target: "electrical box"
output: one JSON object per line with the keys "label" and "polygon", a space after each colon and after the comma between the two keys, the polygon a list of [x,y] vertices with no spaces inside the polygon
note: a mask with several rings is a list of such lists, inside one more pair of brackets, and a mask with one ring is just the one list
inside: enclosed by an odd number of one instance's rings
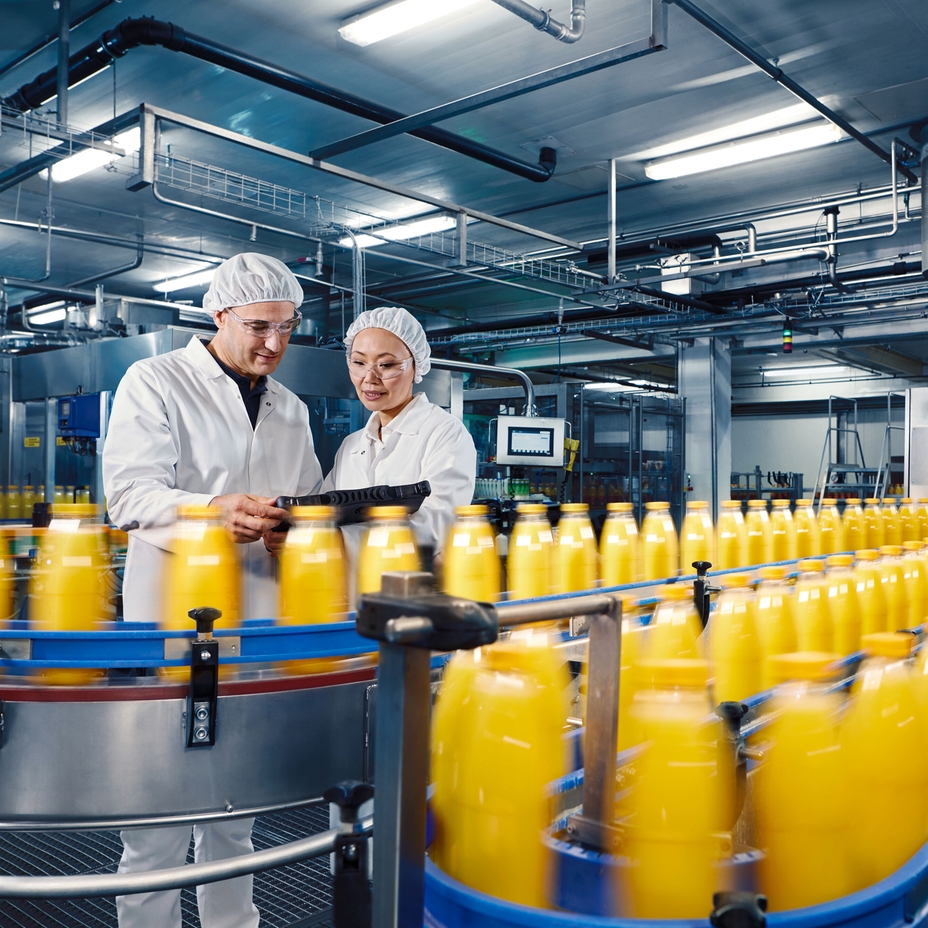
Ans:
{"label": "electrical box", "polygon": [[62,397],[58,399],[58,432],[64,439],[77,438],[98,439],[100,435],[100,394],[80,394],[68,397]]}
{"label": "electrical box", "polygon": [[499,416],[497,420],[497,440],[496,463],[508,465],[559,467],[563,466],[564,458],[565,420],[557,418],[510,416]]}

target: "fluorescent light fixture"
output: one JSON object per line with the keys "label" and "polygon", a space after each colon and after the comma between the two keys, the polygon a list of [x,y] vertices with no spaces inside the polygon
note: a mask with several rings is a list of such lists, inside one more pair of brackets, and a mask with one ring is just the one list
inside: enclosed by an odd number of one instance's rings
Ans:
{"label": "fluorescent light fixture", "polygon": [[167,279],[154,285],[154,289],[165,294],[173,291],[208,285],[211,281],[216,269],[214,266],[205,270],[184,275],[174,278]]}
{"label": "fluorescent light fixture", "polygon": [[[455,216],[441,215],[405,223],[367,230],[376,234],[357,233],[354,238],[360,248],[373,247],[395,241],[404,241],[434,233],[443,232],[455,227],[456,223]],[[351,236],[345,236],[339,240],[338,244],[347,247],[352,246],[353,240]]]}
{"label": "fluorescent light fixture", "polygon": [[[51,168],[52,181],[63,182],[73,179],[99,167],[107,165],[123,155],[118,154],[111,150],[102,148],[87,148],[57,162]],[[112,139],[113,146],[124,150],[126,154],[136,153],[140,147],[140,130],[138,126],[119,134]],[[48,173],[46,169],[40,173],[44,180]]]}
{"label": "fluorescent light fixture", "polygon": [[840,376],[845,377],[849,376],[854,372],[845,365],[811,366],[791,366],[762,369],[762,373],[765,378],[816,379]]}
{"label": "fluorescent light fixture", "polygon": [[475,4],[477,0],[397,0],[349,20],[337,30],[345,40],[363,47],[415,28],[458,10]]}
{"label": "fluorescent light fixture", "polygon": [[67,315],[67,309],[64,301],[57,301],[34,307],[28,311],[29,324],[45,325],[65,320]]}
{"label": "fluorescent light fixture", "polygon": [[837,141],[843,136],[841,130],[830,124],[807,126],[792,130],[784,130],[763,136],[739,140],[699,151],[693,151],[646,164],[645,173],[651,180],[663,180],[745,163],[820,146]]}

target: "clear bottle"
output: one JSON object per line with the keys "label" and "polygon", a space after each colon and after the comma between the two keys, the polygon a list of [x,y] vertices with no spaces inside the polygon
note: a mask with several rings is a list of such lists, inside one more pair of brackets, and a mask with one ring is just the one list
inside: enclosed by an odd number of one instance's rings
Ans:
{"label": "clear bottle", "polygon": [[496,536],[487,518],[487,505],[477,504],[457,507],[455,511],[456,519],[450,530],[444,550],[443,574],[444,590],[448,594],[483,602],[495,602],[499,600],[501,588],[501,566],[496,550]]}
{"label": "clear bottle", "polygon": [[90,488],[87,486],[76,487],[75,494],[75,502],[89,504],[90,502]]}
{"label": "clear bottle", "polygon": [[510,600],[534,598],[552,593],[552,572],[553,536],[547,516],[547,507],[540,503],[522,503],[517,506],[518,516],[509,541],[507,563],[507,582]]}
{"label": "clear bottle", "polygon": [[713,702],[717,704],[728,701],[739,702],[762,689],[762,651],[757,629],[755,599],[750,583],[750,576],[746,574],[727,574],[719,578],[722,589],[707,627],[709,661],[713,681],[712,686]]}
{"label": "clear bottle", "polygon": [[771,659],[772,673],[778,685],[771,705],[773,721],[765,734],[769,740],[762,762],[755,772],[755,806],[759,843],[765,854],[760,864],[761,886],[772,912],[800,908],[842,897],[854,889],[848,857],[848,822],[851,816],[850,797],[842,786],[846,781],[848,764],[840,737],[841,696],[829,689],[833,673],[831,665],[838,655],[800,652],[776,656]]}
{"label": "clear bottle", "polygon": [[76,502],[76,498],[75,494],[76,488],[74,485],[65,485],[65,496],[64,498],[65,502],[70,503]]}
{"label": "clear bottle", "polygon": [[644,580],[655,580],[675,577],[678,572],[679,559],[677,534],[670,512],[669,502],[655,501],[646,503],[646,515],[642,524],[641,535],[643,574]]}
{"label": "clear bottle", "polygon": [[922,542],[921,525],[917,505],[912,498],[902,498],[899,510],[899,516],[901,531],[901,539],[899,543],[903,545],[907,542]]}
{"label": "clear bottle", "polygon": [[[54,491],[53,503],[58,504],[68,502],[66,499],[64,486],[55,484]],[[73,502],[72,498],[71,502]]]}
{"label": "clear bottle", "polygon": [[833,644],[835,652],[843,657],[860,650],[861,628],[861,617],[857,591],[857,582],[853,569],[854,558],[852,555],[836,554],[828,557],[823,592],[825,596],[833,630]]}
{"label": "clear bottle", "polygon": [[796,530],[796,558],[803,558],[815,557],[821,554],[821,543],[819,525],[813,508],[811,499],[797,499],[795,503],[794,522]]}
{"label": "clear bottle", "polygon": [[598,578],[598,553],[595,535],[589,516],[589,506],[585,503],[562,503],[561,508],[561,517],[557,527],[553,558],[554,592],[562,593],[594,589]]}
{"label": "clear bottle", "polygon": [[903,545],[903,567],[907,616],[904,628],[914,629],[928,620],[928,558],[925,554],[923,543],[919,541],[905,541]]}
{"label": "clear bottle", "polygon": [[881,507],[883,516],[884,534],[884,544],[898,546],[902,544],[902,525],[899,511],[894,500],[890,499],[886,499],[881,502]]}
{"label": "clear bottle", "polygon": [[626,502],[614,502],[607,505],[607,517],[600,537],[600,561],[603,586],[607,587],[638,582],[641,578],[641,558],[639,533],[633,510],[633,504]]}
{"label": "clear bottle", "polygon": [[880,569],[886,603],[886,630],[892,632],[906,627],[907,619],[907,609],[903,562],[901,557],[903,549],[896,545],[883,545],[879,550],[881,555],[880,564]]}
{"label": "clear bottle", "polygon": [[369,525],[363,537],[359,551],[357,594],[379,592],[381,588],[381,577],[384,572],[420,570],[421,564],[414,536],[409,522],[407,509],[402,506],[380,506],[371,508],[368,512]]}
{"label": "clear bottle", "polygon": [[824,555],[840,553],[845,550],[842,518],[837,508],[837,500],[832,498],[822,498],[818,519],[820,535],[820,553]]}
{"label": "clear bottle", "polygon": [[36,503],[45,503],[45,485],[39,485],[36,487],[35,500]]}
{"label": "clear bottle", "polygon": [[[105,575],[107,564],[101,539],[102,526],[97,523],[98,514],[93,506],[77,504],[60,504],[55,507],[54,516],[40,541],[29,589],[30,625],[38,631],[91,631],[107,617]],[[56,685],[83,685],[102,675],[100,670],[82,668],[53,668],[37,672],[37,676],[44,683]]]}
{"label": "clear bottle", "polygon": [[664,587],[649,626],[644,654],[649,659],[705,658],[705,653],[702,623],[694,601],[692,584],[678,583]]}
{"label": "clear bottle", "polygon": [[846,502],[842,520],[844,532],[845,546],[848,551],[856,551],[868,548],[867,539],[868,535],[866,522],[860,500],[856,498],[850,498]]}
{"label": "clear bottle", "polygon": [[885,589],[882,580],[879,551],[871,549],[856,550],[856,561],[854,569],[861,617],[861,634],[865,635],[889,630]]}
{"label": "clear bottle", "polygon": [[22,493],[22,518],[28,520],[32,519],[34,505],[36,501],[35,494],[35,488],[31,485],[24,485]]}
{"label": "clear bottle", "polygon": [[717,568],[721,570],[732,569],[748,566],[747,533],[741,509],[741,503],[737,500],[725,500],[720,502],[720,513],[717,534],[717,553],[718,561]]}
{"label": "clear bottle", "polygon": [[793,560],[797,558],[797,552],[796,531],[788,499],[778,499],[772,500],[770,517],[772,537],[772,561]]}
{"label": "clear bottle", "polygon": [[767,511],[767,504],[765,500],[749,500],[748,505],[748,510],[745,522],[747,537],[747,557],[749,565],[758,565],[766,563],[773,559],[773,539],[772,528]]}
{"label": "clear bottle", "polygon": [[787,569],[782,566],[767,566],[757,571],[761,581],[756,589],[755,612],[756,624],[762,657],[761,689],[768,690],[774,685],[774,673],[770,661],[776,655],[796,652],[797,640],[793,611],[793,596],[790,584],[786,581]]}
{"label": "clear bottle", "polygon": [[928,536],[928,498],[919,498],[918,503],[919,529],[920,533],[919,540],[924,541]]}
{"label": "clear bottle", "polygon": [[797,635],[797,646],[800,651],[817,651],[830,653],[834,651],[834,634],[824,587],[825,581],[822,573],[823,561],[807,559],[799,562],[798,567],[801,572],[795,587],[794,617]]}
{"label": "clear bottle", "polygon": [[715,542],[714,531],[708,501],[688,501],[686,505],[686,512],[680,536],[681,572],[686,575],[694,573],[693,562],[704,561],[715,564]]}
{"label": "clear bottle", "polygon": [[878,549],[885,543],[885,532],[883,514],[879,498],[867,498],[865,501],[864,518],[867,534],[867,548]]}
{"label": "clear bottle", "polygon": [[16,485],[11,485],[7,487],[6,510],[6,519],[17,520],[22,519],[22,499],[19,487]]}

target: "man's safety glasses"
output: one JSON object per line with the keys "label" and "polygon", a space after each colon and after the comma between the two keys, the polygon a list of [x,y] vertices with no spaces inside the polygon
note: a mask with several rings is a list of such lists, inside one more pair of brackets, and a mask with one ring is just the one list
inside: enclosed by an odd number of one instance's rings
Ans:
{"label": "man's safety glasses", "polygon": [[226,312],[242,326],[248,334],[263,338],[268,337],[271,333],[276,332],[283,338],[288,337],[299,325],[302,319],[302,315],[298,310],[290,320],[278,323],[262,320],[241,318],[229,308],[224,308]]}

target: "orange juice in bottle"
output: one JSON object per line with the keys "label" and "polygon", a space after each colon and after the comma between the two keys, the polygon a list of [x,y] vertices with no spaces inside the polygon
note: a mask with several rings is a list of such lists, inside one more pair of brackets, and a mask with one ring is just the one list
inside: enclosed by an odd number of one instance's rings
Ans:
{"label": "orange juice in bottle", "polygon": [[854,568],[861,618],[861,631],[862,635],[889,630],[885,589],[882,579],[879,551],[871,549],[856,550],[856,563]]}
{"label": "orange juice in bottle", "polygon": [[924,540],[928,535],[928,498],[919,498],[917,510],[919,519],[919,528],[920,534],[918,540]]}
{"label": "orange juice in bottle", "polygon": [[747,537],[747,557],[749,565],[757,565],[765,563],[773,559],[773,539],[772,528],[767,511],[767,504],[765,500],[749,500],[748,505],[748,510],[745,522]]}
{"label": "orange juice in bottle", "polygon": [[34,486],[30,485],[23,486],[22,497],[22,518],[26,520],[31,520],[33,513],[33,508],[36,501],[35,490]]}
{"label": "orange juice in bottle", "polygon": [[409,523],[407,508],[401,506],[376,506],[368,511],[369,524],[361,543],[358,558],[357,594],[380,592],[382,574],[388,572],[420,570],[421,564],[414,536]]}
{"label": "orange juice in bottle", "polygon": [[834,636],[834,651],[843,657],[859,650],[861,634],[861,617],[857,591],[857,582],[853,569],[854,555],[836,554],[828,557],[823,593],[826,599]]}
{"label": "orange juice in bottle", "polygon": [[22,499],[18,485],[10,485],[7,490],[6,509],[6,518],[18,520],[22,518]]}
{"label": "orange juice in bottle", "polygon": [[905,627],[913,629],[923,624],[928,616],[928,559],[924,552],[922,543],[918,541],[905,541],[902,546],[904,551],[903,564],[907,617]]}
{"label": "orange juice in bottle", "polygon": [[665,586],[648,628],[644,654],[649,659],[684,658],[705,658],[702,623],[694,602],[692,585],[684,582]]}
{"label": "orange juice in bottle", "polygon": [[[91,631],[105,616],[105,572],[107,564],[100,538],[102,527],[95,522],[98,515],[94,506],[78,504],[57,504],[54,511],[54,517],[40,541],[35,565],[30,580],[30,622],[33,628],[44,631]],[[99,670],[80,668],[52,668],[38,672],[37,676],[44,683],[56,685],[83,685],[102,675]]]}
{"label": "orange juice in bottle", "polygon": [[800,651],[817,651],[832,652],[834,648],[834,634],[825,591],[825,584],[822,569],[823,563],[819,560],[804,560],[799,562],[800,575],[796,583],[793,610],[797,636],[797,646]]}
{"label": "orange juice in bottle", "polygon": [[901,533],[901,539],[900,544],[910,541],[922,541],[921,526],[917,505],[913,499],[908,497],[902,499],[898,509]]}
{"label": "orange juice in bottle", "polygon": [[637,781],[628,801],[631,814],[627,824],[625,852],[634,862],[628,872],[632,899],[632,913],[635,918],[683,919],[705,918],[707,902],[719,888],[720,827],[726,802],[722,789],[723,777],[718,775],[718,740],[721,736],[721,724],[712,712],[707,694],[708,666],[704,660],[646,660],[638,666],[644,685],[637,691],[632,711],[647,747],[637,762]]}
{"label": "orange juice in bottle", "polygon": [[639,743],[641,739],[640,733],[632,719],[630,711],[640,682],[637,667],[643,656],[647,654],[650,628],[642,624],[637,616],[623,612],[622,627],[619,703],[619,722],[617,747],[620,751]]}
{"label": "orange juice in bottle", "polygon": [[895,631],[906,627],[907,617],[907,612],[903,561],[901,557],[903,549],[896,545],[884,545],[879,549],[881,556],[880,563],[880,569],[886,603],[886,631]]}
{"label": "orange juice in bottle", "polygon": [[677,534],[670,512],[670,503],[655,501],[646,503],[646,515],[642,525],[641,536],[643,572],[643,580],[653,580],[675,577],[678,571],[679,559]]}
{"label": "orange juice in bottle", "polygon": [[496,549],[495,534],[487,518],[487,505],[476,504],[457,507],[455,511],[457,518],[450,531],[444,550],[443,578],[445,592],[452,595],[484,602],[495,602],[500,598],[501,578],[501,568]]}
{"label": "orange juice in bottle", "polygon": [[553,537],[547,515],[547,507],[540,503],[520,503],[517,507],[518,516],[509,541],[507,564],[507,581],[510,599],[515,600],[549,595],[552,591],[552,571]]}
{"label": "orange juice in bottle", "polygon": [[747,539],[747,532],[741,509],[741,503],[737,500],[725,500],[720,503],[720,513],[717,534],[717,569],[723,570],[747,566],[748,562]]}
{"label": "orange juice in bottle", "polygon": [[589,516],[589,506],[585,503],[562,503],[561,508],[561,518],[558,524],[553,553],[554,592],[561,593],[594,589],[598,576],[598,555],[595,535]]}
{"label": "orange juice in bottle", "polygon": [[830,498],[822,498],[818,518],[820,534],[820,554],[834,554],[844,551],[844,536],[842,520],[837,508],[837,500]]}
{"label": "orange juice in bottle", "polygon": [[[347,577],[345,556],[341,533],[336,524],[337,509],[329,506],[301,506],[292,508],[290,515],[292,526],[288,532],[285,546],[279,558],[280,596],[280,623],[286,625],[325,624],[344,620],[348,607]],[[324,672],[335,668],[337,659],[316,658],[300,661],[288,661],[282,667],[287,672],[296,674]]]}
{"label": "orange juice in bottle", "polygon": [[894,500],[889,499],[882,501],[881,508],[883,516],[884,534],[884,544],[898,546],[902,544],[902,524],[900,514]]}
{"label": "orange juice in bottle", "polygon": [[771,510],[770,519],[772,539],[772,561],[792,560],[796,558],[796,533],[795,526],[790,508],[790,501],[783,499],[771,500]]}
{"label": "orange juice in bottle", "polygon": [[609,587],[637,582],[640,578],[641,565],[638,529],[633,512],[633,504],[626,502],[614,502],[607,505],[607,517],[600,537],[600,561],[603,586]]}
{"label": "orange juice in bottle", "polygon": [[766,691],[774,685],[774,677],[770,659],[776,655],[791,653],[796,650],[797,642],[793,611],[793,595],[786,579],[787,568],[783,566],[767,566],[757,571],[761,581],[756,589],[755,616],[758,639],[762,656],[761,689]]}
{"label": "orange juice in bottle", "polygon": [[845,549],[849,551],[855,551],[867,548],[867,527],[862,506],[858,498],[849,498],[846,503],[842,519]]}
{"label": "orange juice in bottle", "polygon": [[684,575],[694,573],[693,563],[699,561],[715,562],[715,539],[708,501],[687,501],[686,512],[680,536],[681,571]]}
{"label": "orange juice in bottle", "polygon": [[869,656],[862,663],[852,690],[850,707],[845,724],[849,766],[855,788],[850,843],[856,888],[862,888],[888,876],[904,864],[924,844],[928,811],[928,756],[924,748],[927,731],[916,700],[914,676],[909,658],[916,640],[910,634],[888,632],[863,636],[862,643]]}
{"label": "orange juice in bottle", "polygon": [[8,539],[5,534],[0,537],[0,628],[5,627],[8,620],[14,618],[15,584],[15,569]]}
{"label": "orange juice in bottle", "polygon": [[708,624],[708,652],[712,681],[713,704],[729,701],[739,702],[762,689],[762,651],[757,629],[754,592],[750,588],[750,577],[746,574],[728,574],[719,578],[722,590]]}
{"label": "orange juice in bottle", "polygon": [[883,514],[879,498],[867,498],[865,501],[864,518],[867,534],[867,548],[878,549],[885,543],[885,531]]}
{"label": "orange juice in bottle", "polygon": [[845,786],[848,763],[840,736],[841,696],[829,690],[835,654],[799,652],[772,657],[771,668],[777,687],[771,706],[774,720],[764,736],[769,736],[769,745],[755,774],[755,805],[759,844],[765,855],[760,864],[761,887],[773,912],[810,906],[846,895],[854,889],[848,856],[848,824],[852,799]]}
{"label": "orange juice in bottle", "polygon": [[795,503],[794,523],[796,530],[796,558],[808,558],[817,556],[821,554],[821,543],[819,526],[812,505],[812,499],[797,499]]}

